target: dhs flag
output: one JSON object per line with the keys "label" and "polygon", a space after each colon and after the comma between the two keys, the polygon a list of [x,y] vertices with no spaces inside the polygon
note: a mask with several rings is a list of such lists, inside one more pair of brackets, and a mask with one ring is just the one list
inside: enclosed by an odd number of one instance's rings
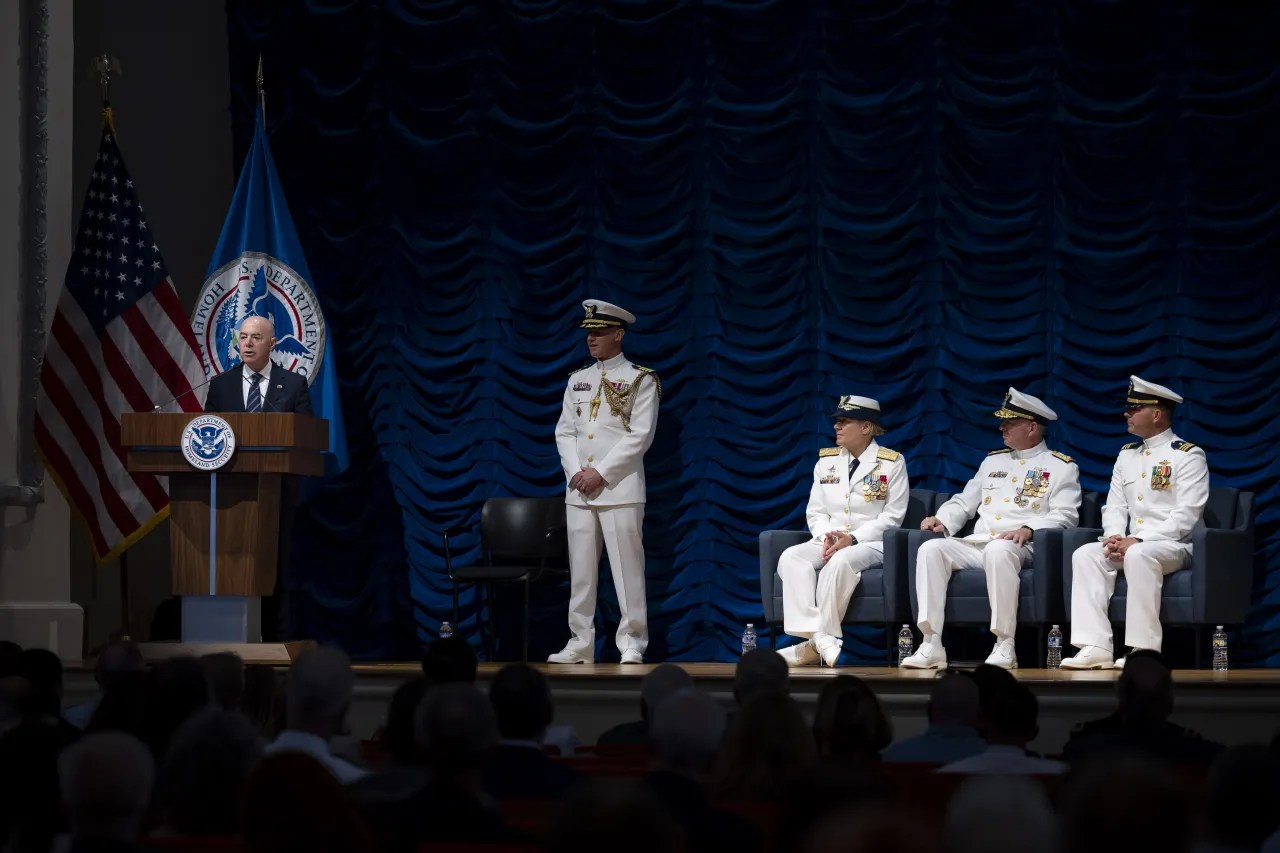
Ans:
{"label": "dhs flag", "polygon": [[276,172],[267,139],[262,103],[256,110],[254,137],[191,321],[208,379],[240,365],[237,330],[245,317],[256,316],[272,319],[276,344],[271,357],[274,366],[300,374],[308,380],[314,412],[329,422],[329,450],[326,456],[326,474],[336,474],[348,466],[348,453],[331,342],[327,338],[327,327]]}

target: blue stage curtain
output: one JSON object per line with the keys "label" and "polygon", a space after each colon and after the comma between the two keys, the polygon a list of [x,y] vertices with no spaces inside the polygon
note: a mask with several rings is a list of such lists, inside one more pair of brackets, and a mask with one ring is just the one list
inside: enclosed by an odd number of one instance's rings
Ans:
{"label": "blue stage curtain", "polygon": [[[912,485],[954,492],[1000,440],[992,413],[1011,384],[1041,397],[1061,415],[1049,443],[1079,460],[1086,489],[1105,491],[1116,452],[1128,441],[1120,409],[1131,372],[1183,392],[1176,430],[1207,450],[1214,483],[1254,490],[1260,502],[1254,609],[1232,652],[1235,663],[1280,661],[1280,520],[1277,499],[1280,350],[1280,123],[1277,6],[1180,0],[969,2],[822,0],[418,0],[228,2],[234,121],[238,151],[251,141],[255,62],[264,56],[271,144],[333,334],[337,335],[353,470],[321,490],[304,515],[294,563],[304,575],[302,630],[366,657],[390,656],[436,629],[451,607],[440,533],[445,526],[474,522],[488,496],[559,494],[564,486],[552,434],[568,372],[589,362],[577,323],[585,296],[620,302],[639,316],[626,352],[663,377],[659,435],[647,458],[650,488],[646,526],[652,659],[733,660],[743,624],[760,620],[756,541],[761,529],[801,526],[816,450],[833,442],[828,413],[840,393],[881,399],[888,433],[882,443],[906,454]],[[566,637],[564,582],[544,587],[535,607],[535,655],[557,649]],[[880,632],[856,628],[845,641],[850,660],[882,660]],[[616,608],[604,576],[599,659],[610,659]],[[475,637],[480,603],[467,592],[461,631]]]}

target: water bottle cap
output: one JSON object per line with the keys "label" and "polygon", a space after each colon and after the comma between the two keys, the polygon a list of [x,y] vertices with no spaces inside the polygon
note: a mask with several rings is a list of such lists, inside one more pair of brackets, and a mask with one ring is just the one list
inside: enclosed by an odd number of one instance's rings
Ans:
{"label": "water bottle cap", "polygon": [[1216,630],[1223,630],[1223,626],[1222,625],[1218,625],[1217,627],[1216,625]]}
{"label": "water bottle cap", "polygon": [[752,627],[753,629],[753,623],[747,623],[747,628],[751,629]]}

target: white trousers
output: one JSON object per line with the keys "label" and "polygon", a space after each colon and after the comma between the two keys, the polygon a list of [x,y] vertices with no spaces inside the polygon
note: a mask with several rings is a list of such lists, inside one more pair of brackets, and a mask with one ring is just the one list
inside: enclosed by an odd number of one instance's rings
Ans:
{"label": "white trousers", "polygon": [[602,546],[607,549],[620,611],[616,642],[619,652],[634,650],[643,654],[648,643],[645,579],[645,557],[642,538],[642,526],[645,509],[643,504],[590,508],[568,504],[566,511],[571,587],[568,621],[572,636],[566,648],[594,660],[597,587]]}
{"label": "white trousers", "polygon": [[1188,566],[1191,558],[1191,544],[1170,540],[1138,541],[1128,548],[1121,564],[1103,557],[1103,543],[1089,543],[1076,550],[1072,556],[1071,644],[1077,646],[1091,645],[1113,652],[1113,639],[1108,607],[1116,585],[1117,572],[1122,569],[1126,575],[1128,587],[1126,602],[1125,641],[1132,648],[1160,651],[1162,643],[1162,628],[1159,617],[1164,576]]}
{"label": "white trousers", "polygon": [[945,617],[946,595],[951,573],[958,570],[980,568],[984,570],[991,613],[990,630],[999,638],[1012,638],[1015,634],[1020,585],[1018,575],[1020,570],[1032,557],[1032,543],[1019,546],[1007,539],[971,539],[942,538],[925,541],[917,552],[916,587],[919,610],[918,625],[926,639],[941,634]]}
{"label": "white trousers", "polygon": [[842,619],[864,569],[880,565],[883,560],[882,552],[872,545],[855,543],[836,552],[824,567],[822,560],[822,543],[809,542],[787,548],[780,557],[777,570],[783,585],[783,615],[784,631],[791,636],[809,638],[816,632],[822,632],[838,638],[842,636]]}

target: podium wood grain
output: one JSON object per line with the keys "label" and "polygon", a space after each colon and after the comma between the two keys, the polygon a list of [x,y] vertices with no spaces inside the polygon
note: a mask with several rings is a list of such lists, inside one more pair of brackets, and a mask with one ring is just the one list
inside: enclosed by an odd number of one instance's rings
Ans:
{"label": "podium wood grain", "polygon": [[[269,596],[274,590],[277,568],[282,483],[285,475],[321,475],[324,471],[322,452],[328,448],[328,422],[308,415],[280,413],[216,413],[230,424],[236,436],[236,450],[231,460],[217,472],[216,506],[211,507],[211,474],[192,467],[181,454],[180,443],[187,424],[201,413],[124,413],[121,423],[121,444],[128,449],[128,471],[169,476],[172,583],[176,595],[209,595],[210,533],[217,536],[212,548],[216,558],[216,595]],[[211,509],[217,524],[211,526]]]}

